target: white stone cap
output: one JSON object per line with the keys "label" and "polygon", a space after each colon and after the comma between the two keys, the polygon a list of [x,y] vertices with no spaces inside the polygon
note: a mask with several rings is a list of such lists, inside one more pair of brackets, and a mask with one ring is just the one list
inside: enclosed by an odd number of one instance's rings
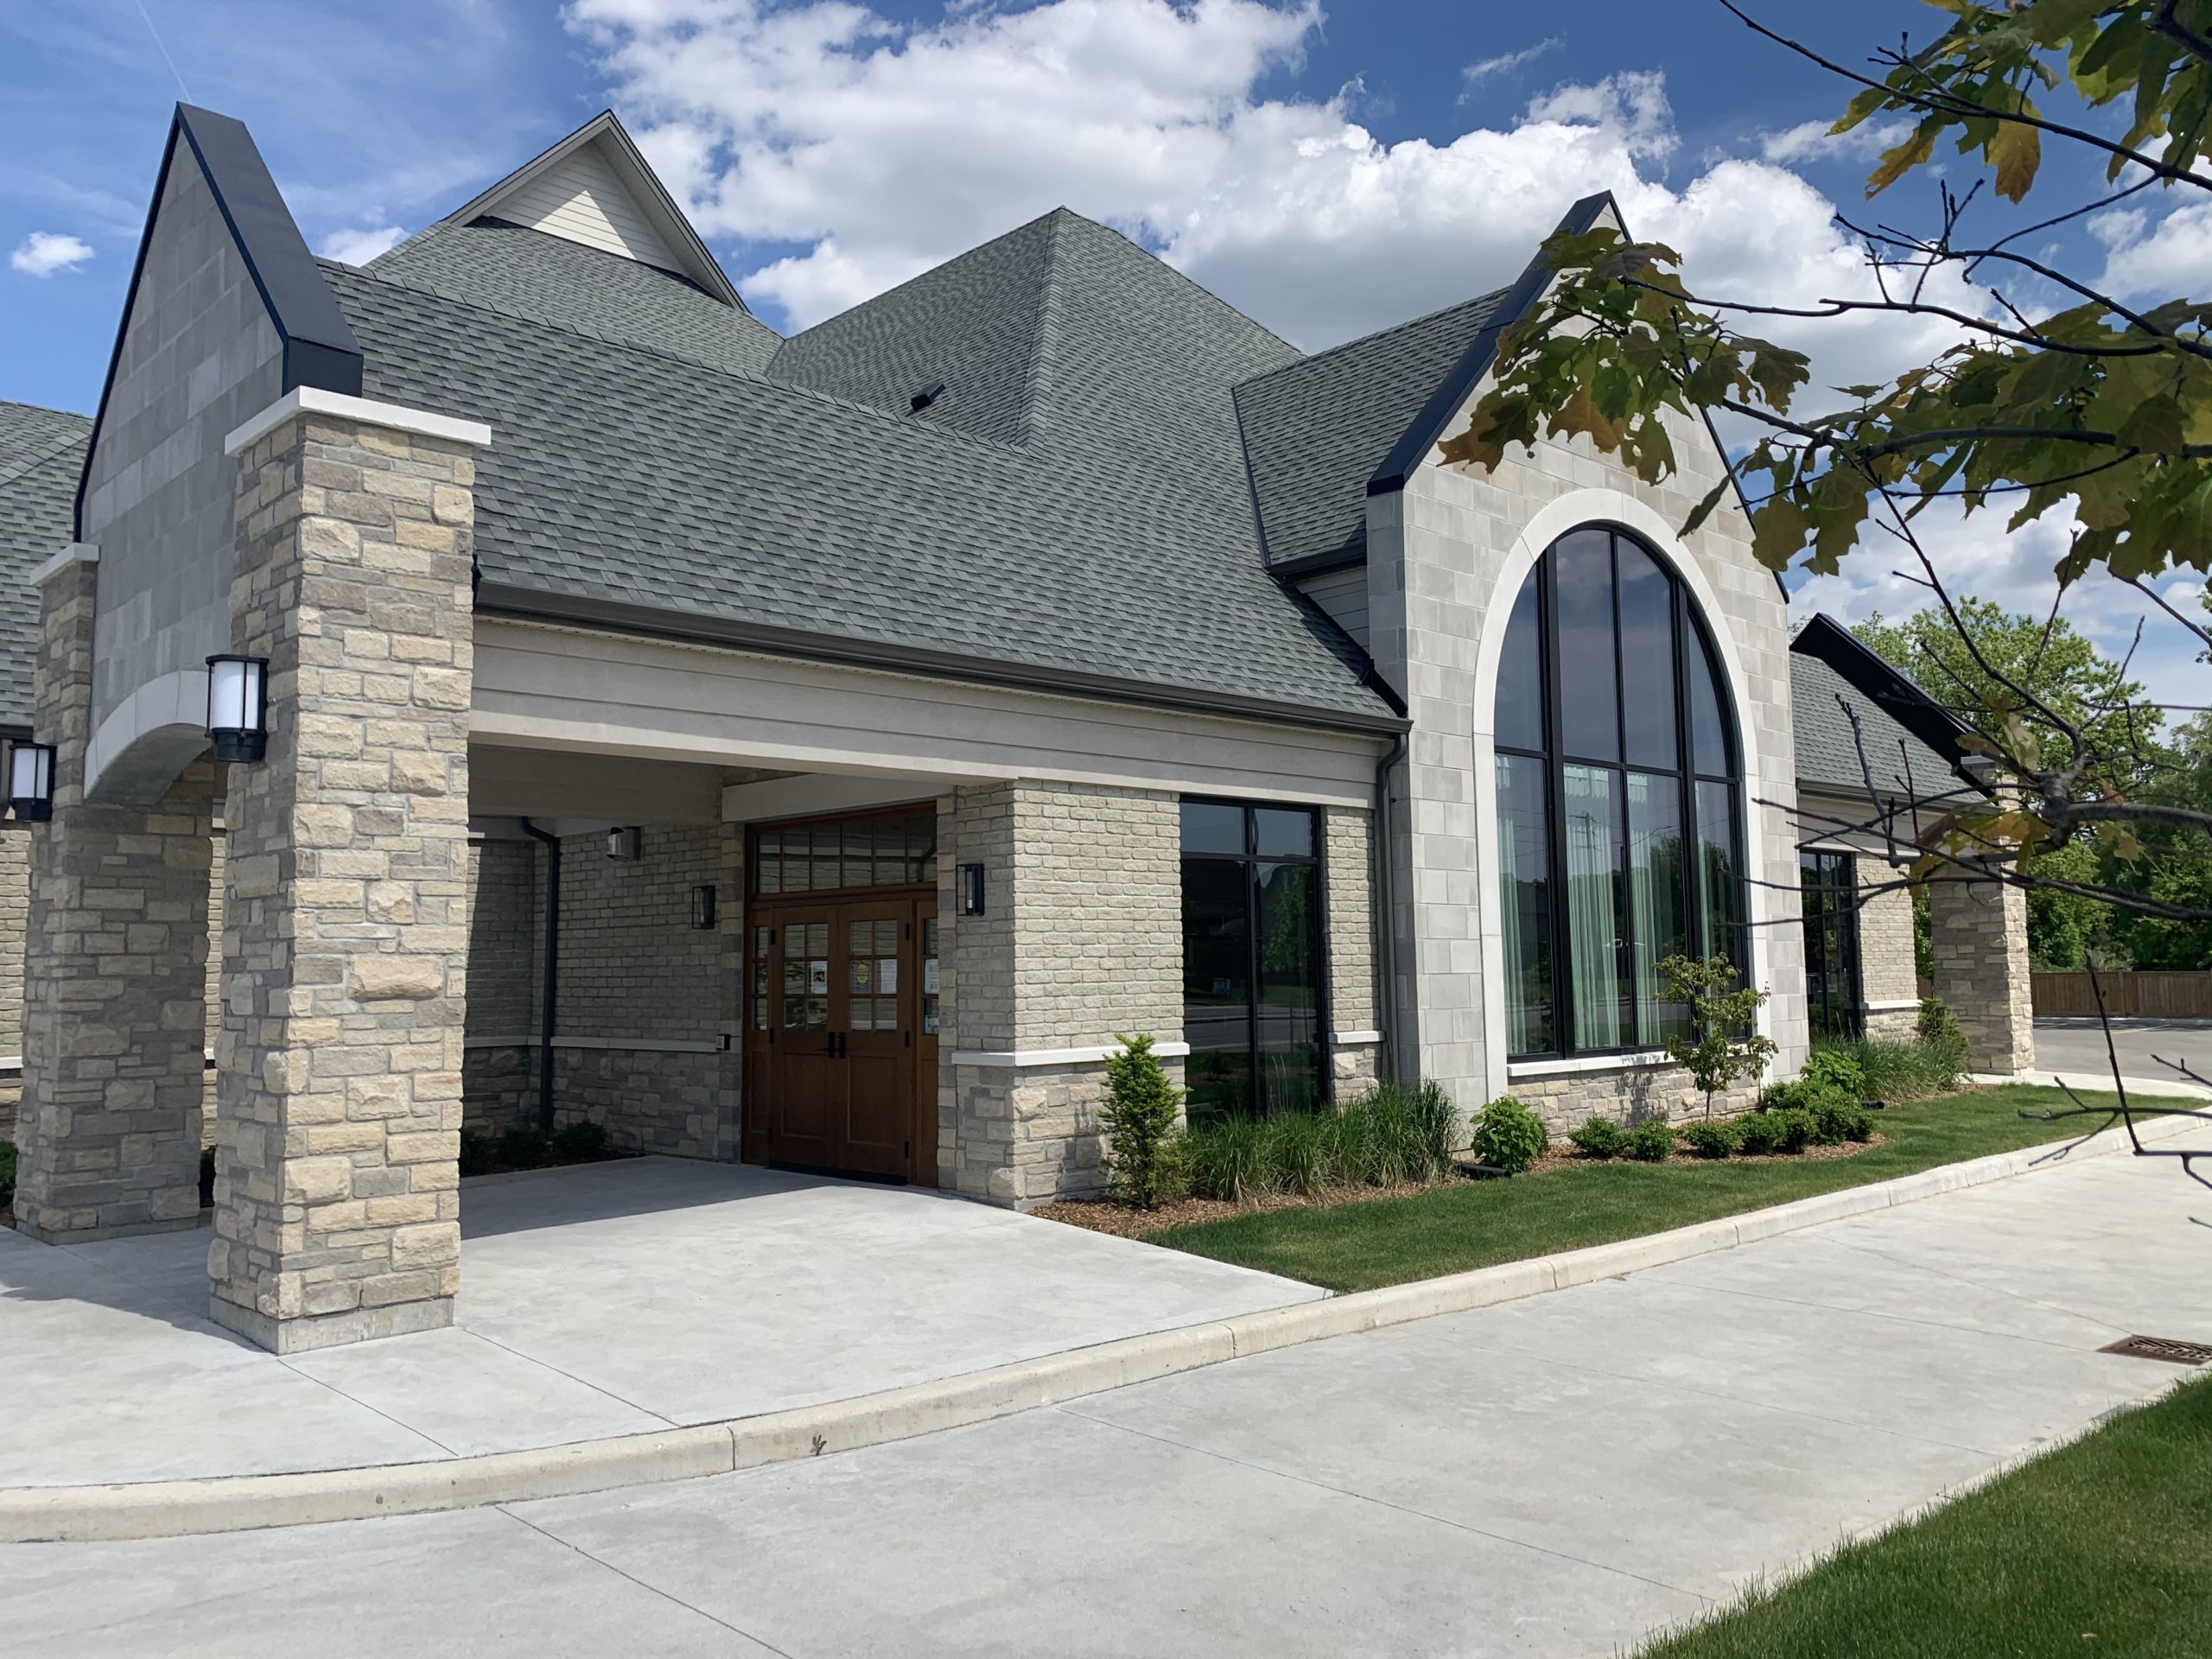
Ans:
{"label": "white stone cap", "polygon": [[303,385],[291,390],[227,435],[226,453],[233,456],[290,418],[301,413],[329,415],[392,429],[483,448],[491,445],[493,434],[488,424]]}
{"label": "white stone cap", "polygon": [[1670,1064],[1669,1057],[1662,1051],[1642,1051],[1560,1058],[1542,1058],[1510,1062],[1507,1069],[1510,1078],[1617,1071]]}
{"label": "white stone cap", "polygon": [[[950,1054],[948,1062],[957,1066],[979,1066],[1026,1068],[1100,1062],[1122,1051],[1122,1044],[1109,1046],[1048,1050],[1004,1051],[956,1050]],[[1187,1057],[1192,1051],[1188,1042],[1175,1041],[1155,1044],[1153,1053],[1164,1059]]]}
{"label": "white stone cap", "polygon": [[100,556],[96,543],[71,543],[38,566],[29,576],[30,585],[39,588],[75,563],[97,564]]}
{"label": "white stone cap", "polygon": [[1380,1030],[1335,1032],[1333,1039],[1336,1046],[1342,1047],[1374,1046],[1381,1044],[1382,1034]]}

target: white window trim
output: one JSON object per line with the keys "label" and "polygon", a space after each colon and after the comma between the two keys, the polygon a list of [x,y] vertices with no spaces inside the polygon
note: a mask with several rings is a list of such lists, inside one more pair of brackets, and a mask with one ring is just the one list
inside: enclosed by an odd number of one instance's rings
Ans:
{"label": "white window trim", "polygon": [[1630,1052],[1509,1062],[1506,1067],[1507,1080],[1522,1080],[1557,1075],[1599,1073],[1652,1068],[1671,1063],[1664,1051],[1640,1051]]}

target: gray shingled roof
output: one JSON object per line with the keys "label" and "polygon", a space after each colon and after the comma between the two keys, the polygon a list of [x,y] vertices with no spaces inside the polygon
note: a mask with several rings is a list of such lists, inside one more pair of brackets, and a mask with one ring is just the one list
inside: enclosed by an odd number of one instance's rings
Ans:
{"label": "gray shingled roof", "polygon": [[[828,640],[886,645],[992,665],[1079,674],[1170,695],[1248,699],[1366,721],[1389,718],[1357,647],[1262,569],[1230,387],[1293,357],[1292,349],[1112,232],[1067,213],[1040,221],[1048,236],[1008,237],[956,261],[950,284],[912,284],[871,304],[847,331],[918,362],[944,324],[948,285],[992,296],[1033,293],[1039,318],[1020,419],[1027,442],[995,441],[905,413],[904,378],[871,389],[887,408],[704,361],[687,343],[653,344],[580,319],[573,296],[537,295],[489,276],[473,284],[447,269],[432,291],[407,271],[324,266],[365,354],[365,393],[489,422],[496,439],[480,461],[478,555],[486,583]],[[1006,343],[969,350],[976,397],[1006,408]],[[816,368],[841,356],[817,345]]]}
{"label": "gray shingled roof", "polygon": [[436,223],[371,261],[365,268],[378,278],[480,305],[508,315],[551,321],[605,339],[646,346],[709,366],[741,372],[760,372],[773,357],[783,340],[766,323],[706,293],[680,276],[548,233],[481,219],[464,226]]}
{"label": "gray shingled roof", "polygon": [[1301,559],[1340,556],[1349,562],[1365,555],[1366,481],[1479,334],[1506,321],[1499,315],[1511,290],[1501,289],[1308,357],[1239,386],[1236,393],[1255,498],[1263,523],[1268,561],[1277,567]]}
{"label": "gray shingled roof", "polygon": [[1856,690],[1824,661],[1800,652],[1790,652],[1796,770],[1800,786],[1863,795],[1866,786],[1851,723],[1838,699],[1847,702],[1861,719],[1866,758],[1878,787],[1885,793],[1929,799],[1964,787],[1953,769],[1954,759],[1942,756]]}
{"label": "gray shingled roof", "polygon": [[92,423],[86,416],[0,400],[0,728],[28,728],[31,722],[40,607],[38,596],[27,580],[29,574],[73,539],[74,499]]}

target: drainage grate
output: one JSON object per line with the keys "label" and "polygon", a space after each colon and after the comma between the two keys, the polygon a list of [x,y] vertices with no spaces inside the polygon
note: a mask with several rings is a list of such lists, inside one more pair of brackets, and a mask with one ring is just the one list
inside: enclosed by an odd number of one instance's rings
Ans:
{"label": "drainage grate", "polygon": [[2195,1366],[2212,1363],[2212,1345],[2176,1339],[2133,1335],[2107,1345],[2098,1351]]}

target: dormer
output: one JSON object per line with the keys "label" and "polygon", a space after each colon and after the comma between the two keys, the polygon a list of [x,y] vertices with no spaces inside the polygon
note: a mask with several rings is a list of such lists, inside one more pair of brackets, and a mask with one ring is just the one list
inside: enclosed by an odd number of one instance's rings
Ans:
{"label": "dormer", "polygon": [[744,311],[744,304],[734,288],[613,113],[605,111],[448,216],[444,223],[462,226],[486,217],[540,232],[683,276],[714,297]]}

